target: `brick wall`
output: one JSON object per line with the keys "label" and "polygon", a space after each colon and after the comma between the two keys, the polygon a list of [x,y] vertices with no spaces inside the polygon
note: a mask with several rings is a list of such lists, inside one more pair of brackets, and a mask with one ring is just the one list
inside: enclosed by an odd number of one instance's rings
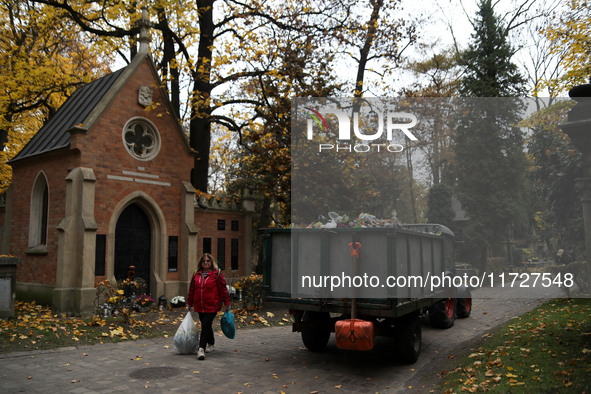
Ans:
{"label": "brick wall", "polygon": [[[217,260],[219,260],[218,249],[219,239],[225,239],[225,266],[224,275],[227,279],[240,277],[245,275],[244,269],[245,263],[244,258],[245,242],[251,242],[244,239],[245,229],[245,214],[237,211],[224,210],[220,209],[209,209],[205,210],[197,208],[195,214],[195,225],[199,228],[198,247],[198,259],[204,254],[204,238],[209,238],[211,241],[211,254]],[[231,270],[231,239],[238,239],[238,270]],[[225,225],[225,230],[218,230],[218,220],[223,220]],[[232,221],[238,222],[238,231],[232,231]]]}
{"label": "brick wall", "polygon": [[[56,280],[58,233],[56,228],[65,216],[66,183],[65,179],[70,170],[79,166],[79,154],[65,149],[13,163],[13,202],[11,244],[10,253],[23,259],[17,270],[17,281],[21,282],[54,285]],[[34,183],[41,170],[45,174],[48,183],[49,195],[49,206],[47,240],[47,255],[29,255],[25,253],[29,248],[29,228],[31,195]]]}

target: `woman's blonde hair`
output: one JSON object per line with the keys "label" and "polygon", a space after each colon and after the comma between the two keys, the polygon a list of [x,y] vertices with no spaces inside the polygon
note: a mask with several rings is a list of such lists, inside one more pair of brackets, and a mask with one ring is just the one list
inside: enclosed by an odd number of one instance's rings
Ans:
{"label": "woman's blonde hair", "polygon": [[216,260],[214,259],[212,255],[208,253],[204,253],[202,257],[200,259],[198,263],[198,271],[202,271],[203,269],[202,263],[204,258],[207,257],[208,257],[211,262],[213,271],[218,269],[218,265]]}

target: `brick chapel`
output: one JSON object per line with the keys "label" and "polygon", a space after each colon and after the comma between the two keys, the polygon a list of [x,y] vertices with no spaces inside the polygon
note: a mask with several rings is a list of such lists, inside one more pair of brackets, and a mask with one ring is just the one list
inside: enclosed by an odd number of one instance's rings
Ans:
{"label": "brick chapel", "polygon": [[165,295],[169,300],[176,295],[187,295],[189,282],[202,253],[210,252],[218,261],[227,279],[237,278],[250,273],[253,200],[243,199],[239,208],[235,202],[202,200],[197,204],[196,193],[189,181],[194,158],[192,150],[171,106],[145,42],[141,42],[139,52],[128,66],[78,89],[45,124],[31,140],[9,163],[13,169],[13,181],[6,194],[5,212],[0,212],[1,235],[0,252],[23,258],[17,269],[17,299],[33,299],[53,306],[54,313],[82,314],[93,310],[95,298],[94,283],[107,279],[112,281],[124,279],[130,265],[135,265],[136,276],[145,279],[153,299]]}

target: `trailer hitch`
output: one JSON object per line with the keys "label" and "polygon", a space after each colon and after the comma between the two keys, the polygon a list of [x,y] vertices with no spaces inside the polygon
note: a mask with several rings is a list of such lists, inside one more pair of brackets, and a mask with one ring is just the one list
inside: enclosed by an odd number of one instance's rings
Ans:
{"label": "trailer hitch", "polygon": [[362,247],[361,243],[357,242],[352,242],[348,244],[350,252],[352,257],[356,257],[359,258],[359,251],[360,251]]}

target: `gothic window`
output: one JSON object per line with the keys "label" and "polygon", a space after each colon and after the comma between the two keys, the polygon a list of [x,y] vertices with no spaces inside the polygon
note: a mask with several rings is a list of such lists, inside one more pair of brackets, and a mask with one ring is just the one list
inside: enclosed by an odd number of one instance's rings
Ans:
{"label": "gothic window", "polygon": [[211,254],[212,249],[211,248],[211,238],[203,238],[203,254],[207,253]]}
{"label": "gothic window", "polygon": [[235,238],[231,238],[231,270],[238,270],[239,266],[239,239]]}
{"label": "gothic window", "polygon": [[178,272],[178,236],[169,236],[168,253],[168,272]]}
{"label": "gothic window", "polygon": [[226,252],[225,245],[225,241],[227,241],[223,238],[218,238],[217,249],[217,254],[218,268],[222,270],[225,270],[225,250]]}
{"label": "gothic window", "polygon": [[32,190],[30,212],[29,235],[29,247],[33,248],[38,246],[47,244],[48,212],[49,214],[49,194],[48,183],[44,173],[40,172],[37,177]]}
{"label": "gothic window", "polygon": [[152,122],[145,118],[139,117],[134,117],[127,122],[123,129],[122,136],[124,146],[130,155],[136,159],[142,161],[148,161],[153,159],[158,155],[160,148],[160,136],[156,127]]}

